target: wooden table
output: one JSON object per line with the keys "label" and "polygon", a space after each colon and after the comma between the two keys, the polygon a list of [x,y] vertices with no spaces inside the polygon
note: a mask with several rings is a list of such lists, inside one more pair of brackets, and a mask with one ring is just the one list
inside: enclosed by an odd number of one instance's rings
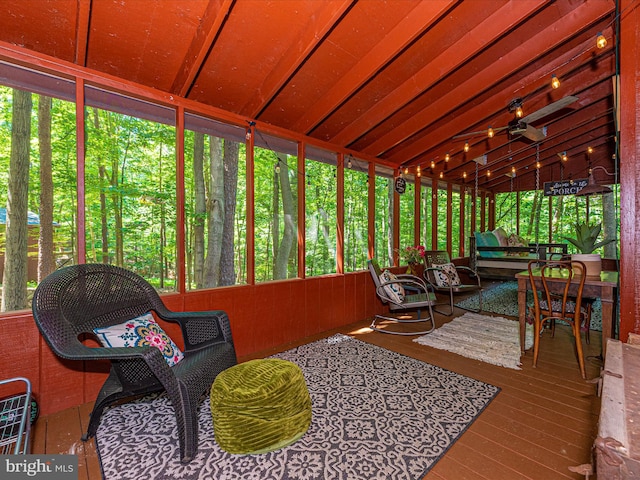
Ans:
{"label": "wooden table", "polygon": [[[599,277],[586,277],[583,292],[583,297],[600,298],[602,305],[602,353],[605,359],[607,339],[612,338],[613,330],[613,324],[616,302],[619,273],[615,271],[602,271]],[[520,342],[522,355],[525,353],[525,332],[526,306],[526,296],[527,289],[531,289],[528,271],[522,271],[515,275],[518,282],[518,306],[520,329]],[[560,290],[566,283],[566,277],[555,271],[552,275],[547,277],[549,286],[553,290],[554,286],[559,286]],[[540,276],[540,268],[532,269],[534,276]],[[579,277],[575,276],[572,282],[577,284]],[[554,275],[558,281],[554,281]]]}

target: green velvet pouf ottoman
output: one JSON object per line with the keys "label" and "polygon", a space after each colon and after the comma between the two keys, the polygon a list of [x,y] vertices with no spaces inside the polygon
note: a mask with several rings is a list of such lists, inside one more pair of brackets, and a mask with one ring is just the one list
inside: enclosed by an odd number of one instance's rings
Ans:
{"label": "green velvet pouf ottoman", "polygon": [[273,451],[293,443],[305,434],[312,420],[311,401],[302,371],[295,363],[279,359],[258,359],[236,365],[220,373],[216,378],[211,388],[210,402],[215,438],[220,447],[227,452],[237,454],[253,454]]}

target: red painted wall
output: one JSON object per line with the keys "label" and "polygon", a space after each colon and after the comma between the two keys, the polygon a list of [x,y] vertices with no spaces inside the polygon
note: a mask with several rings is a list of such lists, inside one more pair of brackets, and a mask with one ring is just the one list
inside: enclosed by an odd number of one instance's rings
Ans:
{"label": "red painted wall", "polygon": [[[368,271],[346,274],[273,282],[249,286],[237,286],[190,292],[183,295],[163,296],[163,300],[170,309],[178,311],[221,309],[228,313],[238,356],[244,356],[293,342],[302,338],[361,320],[382,312],[386,309],[376,297],[372,280]],[[55,356],[41,337],[30,313],[22,313],[0,317],[0,334],[5,350],[0,366],[0,378],[23,376],[30,380],[43,414],[53,413],[80,404],[94,401],[108,371],[108,363],[64,361]],[[180,335],[176,325],[163,324],[168,333],[177,339]]]}

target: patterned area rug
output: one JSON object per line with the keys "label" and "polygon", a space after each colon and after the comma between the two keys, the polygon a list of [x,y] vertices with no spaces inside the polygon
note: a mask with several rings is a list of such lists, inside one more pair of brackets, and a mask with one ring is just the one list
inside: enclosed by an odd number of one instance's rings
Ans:
{"label": "patterned area rug", "polygon": [[[519,336],[519,322],[501,317],[492,317],[468,312],[428,334],[413,340],[420,344],[455,353],[463,356],[500,366],[520,370],[520,358],[521,354]],[[533,346],[532,325],[527,325],[525,340],[525,350]]]}
{"label": "patterned area rug", "polygon": [[303,370],[312,400],[313,418],[309,430],[299,441],[278,451],[257,455],[233,455],[222,451],[215,443],[208,398],[203,402],[199,414],[199,450],[195,459],[185,466],[179,462],[177,431],[172,408],[165,396],[148,398],[110,408],[103,416],[96,437],[99,454],[105,479],[188,479],[323,480],[327,479],[358,480],[421,479],[462,434],[499,392],[499,388],[343,335],[339,335],[296,348],[275,356],[297,363]]}
{"label": "patterned area rug", "polygon": [[[492,313],[514,317],[518,317],[518,302],[517,281],[500,283],[483,290],[483,312]],[[602,308],[600,299],[596,299],[592,308],[591,329],[597,331],[602,331]],[[473,295],[455,304],[455,305],[465,309],[473,310],[478,308],[478,295]],[[533,305],[533,298],[531,292],[527,292],[527,305]]]}

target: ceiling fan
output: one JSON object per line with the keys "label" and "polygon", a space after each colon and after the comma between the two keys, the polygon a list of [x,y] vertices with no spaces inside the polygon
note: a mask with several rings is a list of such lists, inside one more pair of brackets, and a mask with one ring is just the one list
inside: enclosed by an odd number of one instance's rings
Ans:
{"label": "ceiling fan", "polygon": [[[546,106],[522,118],[516,117],[505,126],[491,129],[494,134],[506,130],[511,137],[522,136],[530,140],[535,142],[543,140],[546,136],[546,131],[532,126],[530,124],[553,113],[562,109],[579,99],[575,96],[566,96],[561,99]],[[454,136],[453,139],[481,135],[488,135],[489,129],[480,131],[471,132]],[[518,98],[509,103],[508,110],[511,112],[517,112],[518,108],[522,107],[523,100]]]}

